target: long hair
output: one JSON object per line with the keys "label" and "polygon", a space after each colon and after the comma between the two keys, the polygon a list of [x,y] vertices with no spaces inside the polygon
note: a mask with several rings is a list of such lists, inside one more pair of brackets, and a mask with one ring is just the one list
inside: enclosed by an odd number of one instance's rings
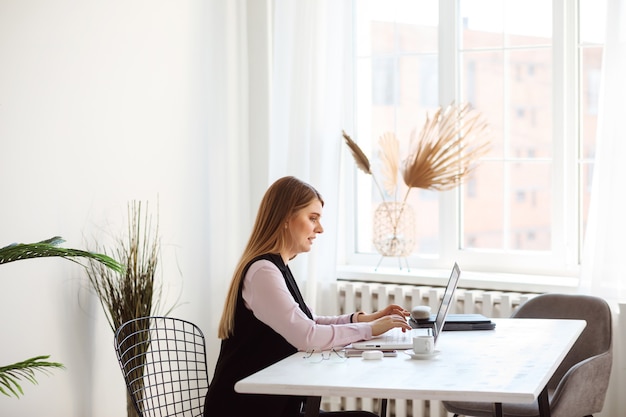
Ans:
{"label": "long hair", "polygon": [[244,270],[251,261],[258,256],[270,253],[278,253],[284,248],[286,230],[284,225],[292,216],[315,200],[319,200],[323,207],[324,203],[319,192],[310,185],[292,176],[287,176],[277,180],[267,190],[261,202],[251,234],[245,249],[234,271],[222,314],[218,331],[219,338],[225,339],[233,334],[235,313],[239,288],[244,277]]}

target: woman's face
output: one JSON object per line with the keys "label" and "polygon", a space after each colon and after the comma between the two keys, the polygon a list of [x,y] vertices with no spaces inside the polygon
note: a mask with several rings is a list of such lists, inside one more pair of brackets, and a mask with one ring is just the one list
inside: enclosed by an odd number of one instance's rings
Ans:
{"label": "woman's face", "polygon": [[282,254],[285,261],[291,259],[299,253],[310,251],[313,241],[318,233],[323,233],[323,228],[320,222],[322,214],[322,203],[318,200],[313,200],[310,204],[297,212],[289,219],[285,226],[287,230],[286,247]]}

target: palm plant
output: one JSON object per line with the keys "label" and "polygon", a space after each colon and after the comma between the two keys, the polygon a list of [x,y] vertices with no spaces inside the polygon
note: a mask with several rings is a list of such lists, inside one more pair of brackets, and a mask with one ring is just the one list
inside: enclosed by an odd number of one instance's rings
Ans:
{"label": "palm plant", "polygon": [[[47,257],[60,257],[81,264],[77,258],[85,258],[99,263],[109,269],[119,271],[123,269],[122,265],[107,255],[76,249],[64,248],[57,246],[65,241],[57,236],[40,242],[27,244],[13,244],[0,248],[0,265],[19,260]],[[54,368],[63,368],[63,364],[47,361],[50,355],[42,355],[9,365],[0,366],[0,392],[5,395],[18,397],[24,393],[19,381],[26,380],[35,384],[37,383],[35,376],[36,372],[47,374]]]}
{"label": "palm plant", "polygon": [[50,374],[50,368],[65,368],[61,363],[45,361],[49,358],[49,354],[32,358],[6,366],[0,366],[0,391],[5,395],[18,397],[24,393],[18,381],[24,379],[34,384],[38,383],[35,377],[35,371],[46,374]]}

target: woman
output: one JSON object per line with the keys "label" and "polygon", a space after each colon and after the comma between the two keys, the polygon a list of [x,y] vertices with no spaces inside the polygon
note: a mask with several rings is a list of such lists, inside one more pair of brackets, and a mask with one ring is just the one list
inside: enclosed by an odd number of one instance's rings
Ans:
{"label": "woman", "polygon": [[[332,317],[316,316],[306,305],[287,263],[300,253],[309,251],[317,234],[324,232],[320,220],[324,203],[320,194],[311,186],[293,177],[283,177],[270,186],[262,200],[247,246],[234,272],[221,319],[218,334],[222,341],[216,368],[205,402],[204,417],[240,417],[266,415],[285,417],[300,417],[303,398],[291,396],[239,394],[234,391],[234,383],[298,351],[305,351],[314,348],[324,350],[377,336],[394,327],[411,329],[405,318],[410,314],[398,305],[391,305],[380,311],[372,314],[361,312]],[[343,412],[329,413],[329,415],[372,416],[371,412]]]}

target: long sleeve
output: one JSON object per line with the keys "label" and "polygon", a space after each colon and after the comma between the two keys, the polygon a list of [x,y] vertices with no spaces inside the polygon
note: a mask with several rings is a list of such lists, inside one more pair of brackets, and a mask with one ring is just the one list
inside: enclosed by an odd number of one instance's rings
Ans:
{"label": "long sleeve", "polygon": [[350,323],[350,315],[332,316],[313,316],[314,320],[309,319],[299,307],[287,288],[284,278],[278,268],[271,262],[264,260],[260,260],[251,265],[244,279],[242,294],[246,305],[258,319],[269,326],[299,350],[316,349],[328,349],[347,345],[355,341],[372,339],[371,326],[366,323]]}

